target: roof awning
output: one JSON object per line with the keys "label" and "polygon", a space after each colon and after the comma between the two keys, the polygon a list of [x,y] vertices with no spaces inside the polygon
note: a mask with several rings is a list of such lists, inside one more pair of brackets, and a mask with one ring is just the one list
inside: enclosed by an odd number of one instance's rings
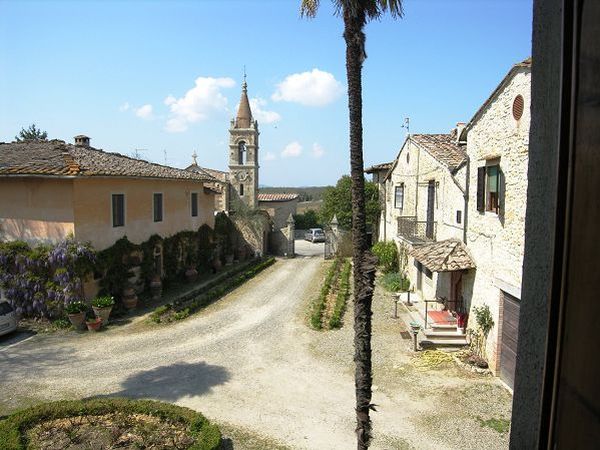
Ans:
{"label": "roof awning", "polygon": [[431,271],[440,272],[448,272],[472,269],[476,266],[465,244],[461,241],[457,239],[449,239],[447,240],[420,245],[409,251],[409,254]]}

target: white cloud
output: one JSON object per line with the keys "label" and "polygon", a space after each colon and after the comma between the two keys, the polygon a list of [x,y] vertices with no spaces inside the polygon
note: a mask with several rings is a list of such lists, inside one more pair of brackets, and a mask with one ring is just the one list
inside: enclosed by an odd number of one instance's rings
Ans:
{"label": "white cloud", "polygon": [[119,111],[124,112],[130,109],[130,105],[127,101],[120,106],[119,107]]}
{"label": "white cloud", "polygon": [[302,151],[302,146],[297,141],[293,141],[287,145],[281,153],[281,156],[284,158],[293,157],[297,157],[301,155]]}
{"label": "white cloud", "polygon": [[322,157],[324,155],[325,151],[322,146],[318,143],[315,142],[313,145],[312,150],[312,155],[313,157],[318,159]]}
{"label": "white cloud", "polygon": [[315,68],[312,71],[293,74],[286,77],[283,82],[279,83],[275,92],[272,96],[273,101],[280,101],[295,102],[307,106],[324,106],[336,100],[343,92],[342,84],[334,78],[333,74]]}
{"label": "white cloud", "polygon": [[259,123],[264,123],[268,124],[280,121],[281,119],[280,114],[274,111],[270,111],[263,108],[267,105],[267,101],[259,97],[255,98],[251,98],[249,101],[253,117],[259,121]]}
{"label": "white cloud", "polygon": [[274,153],[270,152],[266,152],[263,158],[264,161],[269,161],[274,160],[276,159],[276,155]]}
{"label": "white cloud", "polygon": [[227,98],[221,93],[221,89],[234,87],[235,83],[233,79],[226,78],[198,77],[195,81],[195,86],[186,92],[184,96],[178,99],[171,95],[167,96],[164,101],[165,105],[169,106],[170,112],[170,116],[166,124],[166,130],[170,132],[181,132],[186,130],[190,124],[205,120],[210,117],[212,113],[225,111],[227,104]]}
{"label": "white cloud", "polygon": [[135,109],[135,114],[136,116],[145,120],[149,120],[153,118],[153,109],[152,105],[148,104],[147,104]]}

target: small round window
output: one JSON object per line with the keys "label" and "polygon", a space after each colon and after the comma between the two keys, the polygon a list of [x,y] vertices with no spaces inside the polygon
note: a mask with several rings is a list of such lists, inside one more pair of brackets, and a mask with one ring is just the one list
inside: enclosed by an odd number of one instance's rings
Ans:
{"label": "small round window", "polygon": [[523,114],[524,106],[524,101],[523,97],[519,93],[515,98],[513,102],[512,111],[513,116],[516,121],[520,120]]}

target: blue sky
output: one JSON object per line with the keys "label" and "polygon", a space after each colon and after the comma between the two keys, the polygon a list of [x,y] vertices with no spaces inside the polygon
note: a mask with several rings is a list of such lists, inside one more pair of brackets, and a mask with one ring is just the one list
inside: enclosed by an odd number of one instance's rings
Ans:
{"label": "blue sky", "polygon": [[[192,152],[197,152],[199,165],[226,170],[229,121],[239,100],[244,64],[246,68],[249,94],[260,129],[260,183],[275,186],[299,186],[332,184],[349,170],[347,108],[342,19],[334,16],[330,1],[322,0],[318,17],[311,20],[299,18],[299,0],[175,1],[97,1],[37,2],[0,0],[0,141],[11,141],[21,128],[34,122],[52,137],[70,141],[77,134],[89,135],[95,147],[131,155],[137,148],[144,158],[164,164],[180,167],[190,164]],[[458,121],[468,121],[513,64],[530,56],[532,9],[531,0],[405,0],[405,18],[395,21],[388,17],[367,25],[367,55],[363,73],[365,164],[392,160],[406,135],[401,127],[404,117],[410,117],[412,133],[448,132]]]}

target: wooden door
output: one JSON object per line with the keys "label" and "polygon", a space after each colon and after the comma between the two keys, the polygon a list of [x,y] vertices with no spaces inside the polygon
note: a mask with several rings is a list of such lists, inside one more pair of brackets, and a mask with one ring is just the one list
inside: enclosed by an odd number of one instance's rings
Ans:
{"label": "wooden door", "polygon": [[427,210],[426,235],[427,238],[433,239],[434,235],[434,217],[435,195],[435,181],[431,180],[428,184]]}
{"label": "wooden door", "polygon": [[501,338],[500,367],[500,378],[513,389],[514,383],[514,378],[516,363],[517,346],[518,340],[519,316],[520,304],[518,299],[502,291],[502,296],[503,312]]}

